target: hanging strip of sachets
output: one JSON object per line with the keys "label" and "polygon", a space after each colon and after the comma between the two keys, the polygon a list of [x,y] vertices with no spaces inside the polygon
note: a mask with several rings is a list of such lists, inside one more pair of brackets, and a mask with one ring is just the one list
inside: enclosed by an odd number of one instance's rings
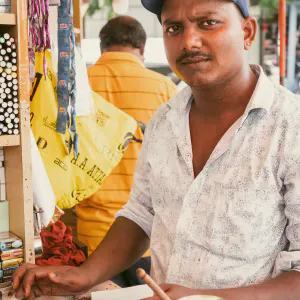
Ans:
{"label": "hanging strip of sachets", "polygon": [[76,156],[78,155],[78,137],[76,131],[76,116],[75,105],[76,101],[75,97],[76,93],[76,85],[75,78],[76,74],[75,63],[75,37],[73,21],[73,7],[72,0],[61,0],[61,4],[58,9],[58,64],[57,87],[58,109],[56,128],[56,131],[65,135],[67,128],[70,134],[69,143],[69,152],[73,149]]}
{"label": "hanging strip of sachets", "polygon": [[[45,53],[46,50],[51,48],[50,40],[49,25],[48,21],[49,17],[49,0],[28,0],[29,29],[29,56],[30,78],[31,82],[33,82],[35,77],[35,51]],[[47,64],[46,57],[44,57],[44,75],[47,76]]]}

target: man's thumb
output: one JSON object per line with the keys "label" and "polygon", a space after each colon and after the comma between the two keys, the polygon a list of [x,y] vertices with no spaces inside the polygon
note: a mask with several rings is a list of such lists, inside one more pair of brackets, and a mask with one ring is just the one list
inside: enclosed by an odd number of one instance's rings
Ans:
{"label": "man's thumb", "polygon": [[63,284],[64,283],[64,279],[60,275],[53,272],[49,272],[48,274],[48,278],[54,283],[59,283]]}

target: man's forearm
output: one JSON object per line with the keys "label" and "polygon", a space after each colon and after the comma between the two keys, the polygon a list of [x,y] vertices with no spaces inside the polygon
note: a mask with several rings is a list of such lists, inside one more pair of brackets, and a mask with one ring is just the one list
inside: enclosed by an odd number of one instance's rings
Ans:
{"label": "man's forearm", "polygon": [[200,293],[208,295],[213,295],[217,296],[222,297],[228,300],[241,300],[239,299],[248,300],[296,300],[300,299],[300,273],[292,271],[283,274],[274,279],[270,280],[267,282],[260,284],[251,286],[232,289],[208,290],[200,291]]}
{"label": "man's forearm", "polygon": [[87,272],[88,276],[92,279],[92,283],[95,285],[107,280],[126,269],[138,260],[145,252],[149,246],[149,239],[145,232],[135,223],[125,218],[118,218],[112,226],[102,242],[85,263],[80,268],[85,272]]}

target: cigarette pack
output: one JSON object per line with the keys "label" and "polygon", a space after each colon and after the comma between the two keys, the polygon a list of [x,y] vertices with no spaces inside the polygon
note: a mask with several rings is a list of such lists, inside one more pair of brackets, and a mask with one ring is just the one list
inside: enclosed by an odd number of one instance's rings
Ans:
{"label": "cigarette pack", "polygon": [[0,14],[3,13],[11,13],[11,6],[8,6],[0,5]]}
{"label": "cigarette pack", "polygon": [[11,250],[3,251],[0,250],[0,261],[4,261],[23,257],[23,250],[22,248],[20,249],[15,249]]}
{"label": "cigarette pack", "polygon": [[11,0],[0,0],[0,5],[3,6],[10,6],[11,4]]}
{"label": "cigarette pack", "polygon": [[18,267],[19,266],[11,268],[10,268],[2,270],[0,270],[0,277],[12,276],[14,272]]}
{"label": "cigarette pack", "polygon": [[9,230],[9,208],[8,201],[2,200],[0,200],[0,232],[8,232]]}
{"label": "cigarette pack", "polygon": [[1,262],[0,265],[1,263],[1,267],[0,269],[4,270],[5,269],[16,267],[21,265],[23,261],[23,258],[17,258],[15,259],[9,260]]}
{"label": "cigarette pack", "polygon": [[9,232],[3,232],[5,233],[0,233],[0,251],[12,250],[13,249],[18,249],[22,248],[23,242],[22,244],[22,240],[13,234]]}
{"label": "cigarette pack", "polygon": [[8,276],[6,277],[0,277],[0,283],[2,283],[11,282],[12,280],[12,276]]}

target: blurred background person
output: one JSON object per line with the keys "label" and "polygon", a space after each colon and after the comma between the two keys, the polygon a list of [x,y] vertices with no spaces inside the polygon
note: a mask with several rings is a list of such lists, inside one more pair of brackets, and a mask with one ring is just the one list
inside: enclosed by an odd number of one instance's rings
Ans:
{"label": "blurred background person", "polygon": [[[94,65],[88,68],[88,74],[91,88],[106,100],[137,120],[140,125],[121,162],[108,177],[97,193],[76,206],[77,220],[77,231],[79,240],[87,245],[91,254],[101,242],[114,221],[115,214],[128,202],[133,181],[133,175],[143,136],[143,130],[148,122],[160,105],[166,102],[175,95],[176,87],[172,81],[163,75],[145,68],[143,64],[146,39],[146,32],[140,23],[134,18],[127,16],[122,16],[109,20],[100,32],[100,46],[102,55]],[[149,249],[138,263],[114,278],[114,282],[123,287],[135,285],[142,283],[136,275],[136,268],[141,267],[150,272],[150,254]]]}

